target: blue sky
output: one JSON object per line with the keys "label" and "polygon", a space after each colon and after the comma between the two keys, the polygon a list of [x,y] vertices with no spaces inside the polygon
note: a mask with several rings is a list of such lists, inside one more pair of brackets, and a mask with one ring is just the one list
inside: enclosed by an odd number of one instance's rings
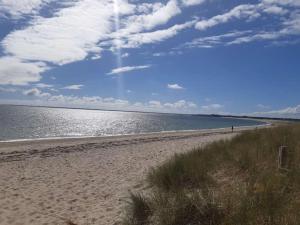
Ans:
{"label": "blue sky", "polygon": [[153,1],[119,0],[24,0],[20,1],[0,0],[0,103],[24,104],[130,110],[189,113],[223,113],[288,117],[300,117],[300,0],[260,0],[256,1],[186,0]]}

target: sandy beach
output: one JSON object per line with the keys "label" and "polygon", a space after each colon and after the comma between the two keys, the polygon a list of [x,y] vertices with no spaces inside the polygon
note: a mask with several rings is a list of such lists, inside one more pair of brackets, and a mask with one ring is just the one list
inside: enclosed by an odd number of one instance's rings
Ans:
{"label": "sandy beach", "polygon": [[65,224],[68,219],[79,225],[95,224],[102,225],[120,224],[120,221],[129,190],[134,192],[146,188],[144,184],[145,175],[150,168],[159,164],[170,157],[175,153],[184,152],[217,140],[231,138],[243,130],[253,128],[238,128],[232,134],[231,129],[226,129],[185,132],[156,133],[150,134],[108,137],[26,141],[0,143],[0,225],[47,225]]}

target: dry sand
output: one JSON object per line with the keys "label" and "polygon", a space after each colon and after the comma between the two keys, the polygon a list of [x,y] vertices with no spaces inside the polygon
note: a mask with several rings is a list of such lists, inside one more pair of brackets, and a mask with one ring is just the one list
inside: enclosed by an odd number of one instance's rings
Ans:
{"label": "dry sand", "polygon": [[175,153],[188,151],[195,147],[204,145],[212,141],[230,138],[239,133],[241,129],[237,130],[233,133],[228,129],[206,131],[161,133],[141,135],[133,135],[114,137],[47,140],[17,142],[7,143],[0,143],[0,225],[47,225],[66,224],[65,220],[70,219],[78,225],[86,225],[90,224],[107,225],[120,224],[124,207],[129,191],[136,191],[146,188],[144,184],[145,175],[150,168],[159,164],[170,157]]}

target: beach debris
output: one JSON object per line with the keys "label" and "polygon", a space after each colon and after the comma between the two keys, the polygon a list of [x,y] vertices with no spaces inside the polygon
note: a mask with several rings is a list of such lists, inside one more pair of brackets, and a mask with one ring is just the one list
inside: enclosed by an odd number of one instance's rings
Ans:
{"label": "beach debris", "polygon": [[78,225],[76,224],[72,221],[70,220],[66,220],[66,224],[69,225]]}

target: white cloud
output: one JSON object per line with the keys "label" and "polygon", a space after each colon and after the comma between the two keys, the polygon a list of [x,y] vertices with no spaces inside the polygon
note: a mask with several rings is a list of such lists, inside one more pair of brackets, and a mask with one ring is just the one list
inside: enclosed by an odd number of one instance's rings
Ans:
{"label": "white cloud", "polygon": [[235,7],[228,12],[223,14],[218,15],[206,20],[201,20],[195,24],[195,28],[201,30],[205,30],[211,27],[224,23],[228,22],[234,19],[249,18],[254,18],[259,16],[259,15],[257,11],[257,5],[247,4],[242,4],[244,5],[239,5]]}
{"label": "white cloud", "polygon": [[[148,108],[152,108],[159,109],[162,111],[179,112],[181,111],[179,110],[183,110],[182,112],[196,109],[197,107],[198,106],[194,103],[189,101],[183,100],[179,100],[175,102],[171,102],[161,103],[162,102],[155,100],[153,100],[148,102]],[[146,106],[147,108],[147,105]]]}
{"label": "white cloud", "polygon": [[145,14],[137,15],[133,15],[129,17],[123,21],[123,27],[125,27],[121,29],[114,35],[117,36],[123,37],[135,33],[140,33],[141,31],[148,30],[152,29],[159,25],[165,24],[166,23],[173,17],[181,12],[176,0],[169,0],[166,5],[160,4],[155,3],[154,7],[151,6],[147,8],[154,10]]}
{"label": "white cloud", "polygon": [[31,89],[23,91],[23,94],[29,96],[36,96],[40,93],[41,93],[39,89],[35,88],[33,89]]}
{"label": "white cloud", "polygon": [[65,86],[63,89],[72,90],[79,90],[85,85],[76,84],[74,85]]}
{"label": "white cloud", "polygon": [[5,85],[26,85],[31,82],[36,82],[40,80],[41,79],[41,75],[40,74],[48,69],[48,67],[43,63],[25,62],[13,57],[4,57],[0,58],[0,84]]}
{"label": "white cloud", "polygon": [[[31,101],[27,100],[26,103],[34,105],[35,103],[41,105],[53,106],[72,107],[96,108],[131,110],[161,112],[191,113],[195,113],[197,109],[197,105],[194,103],[189,101],[183,100],[172,102],[163,102],[156,100],[152,100],[148,102],[130,102],[126,100],[118,99],[110,97],[108,98],[103,98],[99,96],[84,96],[56,95],[52,95],[48,93],[43,93],[38,89],[34,88],[29,90],[24,91],[23,94],[30,97],[34,97]],[[23,101],[14,101],[14,103],[19,104],[23,104]]]}
{"label": "white cloud", "polygon": [[239,37],[244,35],[247,34],[251,33],[251,31],[233,31],[231,32],[219,35],[210,36],[193,39],[193,40],[182,45],[182,47],[195,48],[195,47],[200,48],[209,48],[214,47],[219,45],[223,45],[233,38]]}
{"label": "white cloud", "polygon": [[58,92],[60,91],[54,88],[50,88],[49,90],[53,92]]}
{"label": "white cloud", "polygon": [[201,106],[201,109],[203,113],[220,113],[220,111],[224,106],[220,104],[215,104],[217,103],[213,104],[212,104]]}
{"label": "white cloud", "polygon": [[298,106],[284,108],[282,109],[269,111],[261,112],[256,112],[251,114],[251,115],[258,116],[274,117],[287,118],[299,118],[300,120],[300,105],[296,105]]}
{"label": "white cloud", "polygon": [[123,41],[126,42],[120,46],[127,48],[131,48],[133,47],[135,48],[140,46],[141,45],[145,44],[149,44],[163,41],[172,37],[173,37],[178,34],[178,32],[187,28],[192,27],[195,23],[195,21],[190,21],[183,24],[177,24],[170,27],[166,29],[153,31],[154,32],[141,33],[135,34],[128,36],[127,40]]}
{"label": "white cloud", "polygon": [[[94,60],[101,58],[102,47],[106,44],[111,45],[120,42],[130,47],[138,47],[143,44],[149,44],[164,40],[175,35],[181,30],[192,25],[182,24],[172,26],[168,29],[145,32],[153,29],[168,22],[175,16],[181,13],[177,0],[171,0],[164,4],[159,2],[138,4],[130,3],[126,0],[85,0],[75,1],[67,0],[57,3],[65,7],[60,7],[49,17],[37,16],[38,10],[53,0],[24,0],[20,1],[10,0],[0,0],[0,13],[3,11],[11,15],[20,16],[27,14],[32,16],[30,22],[24,28],[10,32],[1,42],[1,46],[4,54],[15,60],[20,65],[16,66],[7,65],[1,70],[8,72],[12,70],[23,70],[26,63],[31,67],[37,67],[36,72],[32,73],[28,77],[25,69],[24,81],[20,82],[20,78],[15,76],[11,76],[11,73],[1,73],[1,77],[5,77],[5,81],[0,81],[0,83],[15,84],[26,84],[39,81],[41,78],[40,74],[46,70],[46,62],[52,65],[61,65],[85,59],[89,56]],[[127,57],[129,53],[125,53],[120,57]],[[0,62],[6,60],[0,58]],[[119,22],[116,19],[121,18]]]}
{"label": "white cloud", "polygon": [[247,36],[239,37],[232,41],[227,43],[227,45],[232,45],[237,44],[248,43],[253,41],[264,40],[272,40],[276,39],[280,37],[280,33],[276,32],[264,32],[265,31],[252,35]]}
{"label": "white cloud", "polygon": [[[1,45],[4,57],[0,58],[0,63],[10,58],[13,63],[4,64],[0,68],[0,84],[19,84],[23,85],[33,82],[38,82],[41,78],[41,74],[48,69],[47,65],[55,66],[82,60],[88,57],[95,60],[101,58],[102,49],[129,48],[137,48],[143,45],[157,43],[173,37],[183,30],[194,26],[201,31],[222,23],[226,23],[236,19],[242,19],[251,20],[265,14],[279,17],[283,27],[278,30],[256,31],[250,34],[233,33],[216,36],[205,37],[193,40],[190,46],[204,47],[209,48],[221,44],[227,45],[245,43],[258,40],[269,40],[274,41],[289,35],[299,35],[299,12],[290,8],[300,5],[298,0],[262,0],[256,4],[245,4],[239,5],[225,13],[198,21],[193,20],[181,24],[169,25],[172,19],[181,13],[181,7],[205,3],[205,0],[170,0],[165,3],[158,2],[154,3],[140,3],[124,0],[82,0],[78,1],[68,0],[61,1],[57,4],[64,4],[64,7],[58,7],[51,16],[45,17],[37,15],[40,9],[53,0],[0,0],[0,14],[4,12],[12,16],[31,15],[31,19],[25,26],[18,30],[14,30],[1,41]],[[124,72],[134,70],[130,67],[124,67]],[[110,74],[118,74],[118,70],[123,68],[118,68]],[[19,74],[19,70],[24,72],[23,79]],[[129,53],[125,53],[120,57],[127,57]],[[235,40],[233,35],[239,35]],[[162,26],[168,24],[167,28]]]}
{"label": "white cloud", "polygon": [[280,5],[295,6],[300,6],[300,1],[298,0],[263,0],[261,1],[265,4],[276,4]]}
{"label": "white cloud", "polygon": [[42,83],[39,83],[35,84],[36,87],[41,88],[52,88],[53,86],[53,85]]}
{"label": "white cloud", "polygon": [[[195,28],[201,30],[205,30],[209,28],[214,26],[232,21],[236,19],[246,19],[246,21],[250,21],[261,17],[264,15],[268,15],[279,19],[280,23],[276,25],[281,28],[274,29],[274,24],[273,26],[269,26],[268,30],[258,30],[252,31],[252,34],[243,36],[230,41],[219,42],[225,45],[239,44],[246,43],[254,41],[258,41],[267,40],[272,41],[285,38],[285,37],[300,34],[300,21],[299,10],[297,10],[300,5],[299,0],[263,0],[257,4],[245,4],[239,5],[235,7],[227,12],[210,18],[201,20],[196,23]],[[215,40],[203,40],[204,38],[201,41],[204,43],[196,45],[199,47],[215,47],[218,43],[214,43]],[[293,42],[295,40],[289,40],[289,42]],[[282,40],[280,41],[287,42],[286,40]],[[213,43],[208,43],[211,41]]]}
{"label": "white cloud", "polygon": [[96,60],[101,58],[101,55],[99,54],[97,54],[91,57],[92,60]]}
{"label": "white cloud", "polygon": [[189,109],[196,108],[197,108],[197,105],[195,103],[184,100],[179,100],[179,101],[172,103],[165,103],[164,106],[169,108],[178,109],[184,109],[191,108]]}
{"label": "white cloud", "polygon": [[153,56],[157,57],[164,56],[166,54],[163,52],[156,52],[158,53],[153,53]]}
{"label": "white cloud", "polygon": [[150,102],[149,100],[149,106],[153,108],[162,108],[162,105],[160,101],[155,100],[151,100]]}
{"label": "white cloud", "polygon": [[229,22],[235,19],[245,19],[248,21],[261,17],[263,13],[267,14],[271,14],[280,16],[288,13],[289,10],[277,5],[279,2],[283,5],[289,5],[296,6],[296,2],[300,5],[298,0],[290,0],[292,1],[286,0],[264,0],[257,4],[242,4],[235,7],[223,14],[217,15],[212,17],[208,19],[201,20],[196,23],[195,28],[201,30],[205,30],[211,27],[221,24]]}
{"label": "white cloud", "polygon": [[283,15],[289,12],[288,11],[287,9],[282,9],[284,8],[274,5],[272,5],[268,7],[263,10],[265,12],[271,14]]}
{"label": "white cloud", "polygon": [[[55,95],[46,92],[42,92],[39,88],[34,88],[30,89],[26,89],[21,92],[23,95],[28,96],[27,100],[10,100],[12,101],[0,100],[0,101],[11,104],[23,104],[52,106],[71,107],[96,108],[103,109],[132,110],[144,111],[163,112],[190,113],[196,113],[198,108],[196,104],[193,102],[185,100],[180,100],[173,102],[162,102],[157,100],[153,100],[146,102],[130,102],[127,100],[114,98],[112,97],[103,98],[99,96],[86,96],[64,95],[61,94]],[[2,90],[0,87],[0,92]]]}
{"label": "white cloud", "polygon": [[32,88],[34,89],[31,89],[23,91],[23,94],[27,96],[42,97],[49,97],[52,95],[49,93],[43,92],[36,88]]}
{"label": "white cloud", "polygon": [[141,46],[141,45],[157,43],[173,37],[183,30],[191,27],[195,24],[195,20],[180,24],[176,24],[168,28],[149,32],[143,32],[132,34],[130,34],[121,38],[105,41],[100,44],[102,47],[109,46],[113,45],[112,49],[114,50],[119,47],[122,48],[137,48]]}
{"label": "white cloud", "polygon": [[281,39],[288,36],[293,36],[300,35],[300,13],[295,13],[289,18],[284,21],[282,25],[283,26],[282,28],[278,30],[268,31],[261,31],[255,34],[236,38],[236,39],[232,41],[227,43],[228,45],[237,44],[247,43],[255,41],[270,40],[274,40]]}
{"label": "white cloud", "polygon": [[120,56],[123,58],[125,58],[129,56],[129,53],[124,53]]}
{"label": "white cloud", "polygon": [[185,6],[189,6],[198,5],[203,3],[207,0],[181,0],[182,4]]}
{"label": "white cloud", "polygon": [[107,34],[111,32],[111,24],[110,19],[113,13],[112,6],[108,0],[96,1],[98,0],[84,0],[82,1],[78,1],[74,6],[65,8],[57,12],[54,17],[46,18],[42,17],[38,17],[32,21],[30,26],[22,30],[15,31],[6,36],[2,42],[2,46],[6,54],[10,54],[21,59],[28,60],[34,60],[51,62],[60,65],[84,59],[90,52],[99,52],[102,50],[96,45],[99,41],[107,36]]}
{"label": "white cloud", "polygon": [[282,21],[279,29],[257,30],[235,31],[219,35],[197,38],[184,44],[180,47],[187,47],[191,48],[195,47],[204,48],[210,48],[215,47],[221,45],[226,46],[235,45],[257,41],[270,41],[276,45],[280,45],[281,43],[285,44],[289,44],[298,43],[298,40],[292,39],[300,35],[300,14],[297,10],[288,17],[283,20]]}
{"label": "white cloud", "polygon": [[176,49],[177,50],[173,50],[166,52],[158,52],[151,54],[156,57],[166,56],[169,56],[180,55],[184,53],[180,50]]}
{"label": "white cloud", "polygon": [[121,67],[113,69],[112,70],[110,73],[107,74],[109,75],[122,74],[123,73],[132,71],[145,69],[150,67],[152,65],[142,65],[138,66],[129,66]]}
{"label": "white cloud", "polygon": [[178,90],[182,90],[185,89],[181,86],[177,84],[169,84],[166,86],[170,89]]}
{"label": "white cloud", "polygon": [[42,6],[54,0],[1,0],[0,3],[0,13],[8,14],[14,18],[19,18],[25,14],[33,14],[37,12]]}

